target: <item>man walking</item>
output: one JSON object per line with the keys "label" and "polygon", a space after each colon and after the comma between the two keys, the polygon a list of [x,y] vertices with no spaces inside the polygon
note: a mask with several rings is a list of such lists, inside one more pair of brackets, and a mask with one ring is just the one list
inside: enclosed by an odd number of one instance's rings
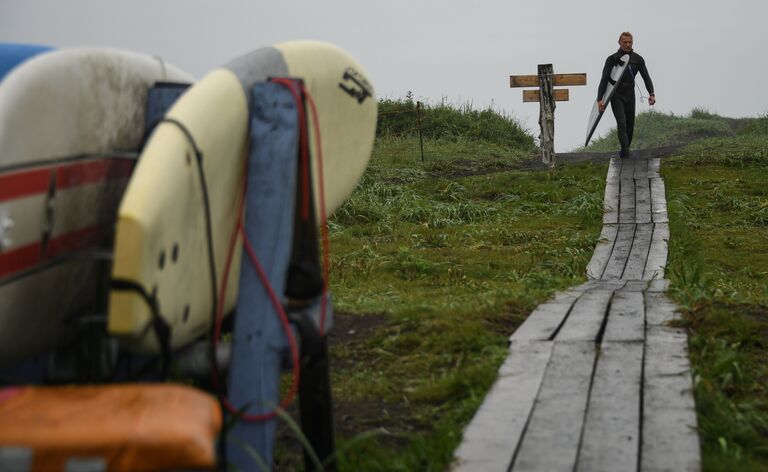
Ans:
{"label": "man walking", "polygon": [[598,90],[598,99],[597,103],[600,111],[604,111],[607,105],[601,99],[606,89],[610,77],[610,73],[614,66],[620,64],[620,59],[626,54],[630,55],[628,66],[616,85],[616,89],[610,101],[611,107],[616,120],[618,136],[621,147],[619,155],[621,158],[630,157],[629,152],[633,134],[635,115],[635,108],[634,81],[635,77],[639,72],[642,77],[649,95],[649,103],[652,107],[656,102],[653,85],[643,58],[633,51],[633,35],[628,32],[622,32],[619,39],[619,51],[609,56],[606,60]]}

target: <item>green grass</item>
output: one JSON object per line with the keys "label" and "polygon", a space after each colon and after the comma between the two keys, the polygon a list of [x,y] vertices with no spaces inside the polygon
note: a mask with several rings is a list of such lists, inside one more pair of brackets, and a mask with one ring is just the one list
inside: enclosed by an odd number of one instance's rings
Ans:
{"label": "green grass", "polygon": [[691,145],[682,150],[679,157],[663,161],[662,173],[666,180],[671,222],[670,261],[671,294],[682,308],[691,333],[690,344],[704,470],[768,470],[768,367],[765,362],[768,343],[768,190],[768,136],[765,117],[753,121],[735,137],[709,139]]}

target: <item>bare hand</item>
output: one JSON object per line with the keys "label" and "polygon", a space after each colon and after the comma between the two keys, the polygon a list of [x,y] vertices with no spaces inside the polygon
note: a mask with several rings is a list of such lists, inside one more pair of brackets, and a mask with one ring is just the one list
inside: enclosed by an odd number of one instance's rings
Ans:
{"label": "bare hand", "polygon": [[606,107],[602,100],[598,100],[597,102],[598,108],[600,112],[604,112],[606,108]]}
{"label": "bare hand", "polygon": [[656,99],[654,95],[650,95],[652,96],[649,96],[649,105],[651,106],[655,105],[656,101]]}

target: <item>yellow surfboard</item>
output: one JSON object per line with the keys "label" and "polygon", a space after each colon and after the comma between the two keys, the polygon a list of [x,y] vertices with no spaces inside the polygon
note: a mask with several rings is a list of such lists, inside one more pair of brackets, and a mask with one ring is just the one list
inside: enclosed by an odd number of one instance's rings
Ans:
{"label": "yellow surfboard", "polygon": [[[326,214],[330,214],[348,197],[362,174],[370,157],[375,133],[377,105],[373,90],[362,67],[349,55],[335,46],[320,42],[301,41],[285,43],[253,51],[210,73],[186,92],[165,115],[183,126],[167,122],[159,124],[145,147],[120,205],[114,253],[113,278],[138,284],[146,293],[155,295],[163,319],[170,326],[172,348],[183,346],[209,331],[211,327],[212,297],[203,193],[192,140],[201,153],[209,197],[216,279],[221,283],[231,236],[235,227],[245,161],[248,151],[249,102],[252,85],[274,77],[301,78],[317,106],[322,148]],[[111,290],[108,329],[111,335],[121,338],[127,347],[149,352],[158,351],[158,342],[150,330],[151,312],[145,299],[135,291]],[[239,240],[230,271],[225,303],[225,313],[233,309],[237,298],[240,252]],[[320,170],[312,157],[314,188],[317,193]],[[311,156],[317,156],[318,150],[314,135],[310,133]],[[316,197],[317,214],[321,203]]]}

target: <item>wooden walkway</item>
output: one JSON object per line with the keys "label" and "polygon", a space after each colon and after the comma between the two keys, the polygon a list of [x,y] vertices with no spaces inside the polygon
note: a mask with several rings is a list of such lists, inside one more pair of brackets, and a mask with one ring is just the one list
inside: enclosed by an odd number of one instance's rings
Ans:
{"label": "wooden walkway", "polygon": [[659,174],[659,159],[613,159],[609,168],[604,201],[604,228],[588,269],[590,281],[561,293],[537,308],[511,337],[509,354],[483,403],[464,432],[463,441],[455,453],[453,471],[695,471],[700,469],[699,443],[685,331],[669,324],[680,316],[664,293],[668,284],[664,278],[669,232],[664,183]]}

